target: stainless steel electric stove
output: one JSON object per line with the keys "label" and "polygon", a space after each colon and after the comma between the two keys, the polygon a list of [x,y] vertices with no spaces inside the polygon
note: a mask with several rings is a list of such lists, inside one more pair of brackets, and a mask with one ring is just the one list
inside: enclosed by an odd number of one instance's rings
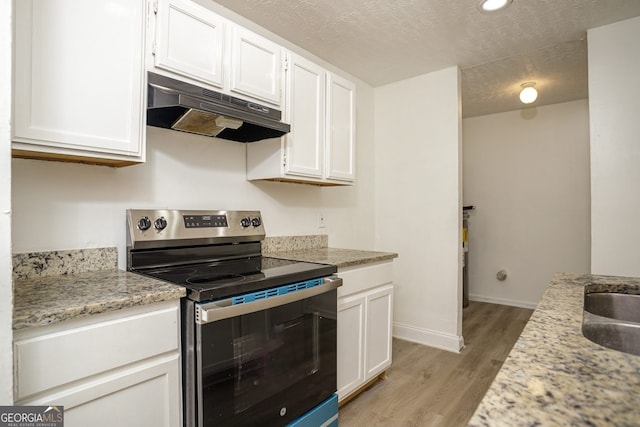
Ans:
{"label": "stainless steel electric stove", "polygon": [[311,410],[317,417],[318,409],[330,407],[327,417],[337,419],[337,405],[332,404],[336,390],[336,335],[337,287],[343,283],[335,274],[336,266],[287,260],[262,256],[261,243],[266,234],[260,211],[138,210],[127,210],[127,270],[186,287],[188,296],[182,300],[183,403],[186,427],[244,425],[282,426],[297,422]]}

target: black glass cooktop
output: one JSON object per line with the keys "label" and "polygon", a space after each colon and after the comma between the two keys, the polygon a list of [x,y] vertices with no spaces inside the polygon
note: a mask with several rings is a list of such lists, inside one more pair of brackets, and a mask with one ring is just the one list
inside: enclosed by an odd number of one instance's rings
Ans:
{"label": "black glass cooktop", "polygon": [[187,289],[187,298],[197,301],[203,301],[214,300],[298,282],[327,276],[336,272],[337,268],[331,265],[311,263],[266,257],[254,257],[245,259],[211,262],[141,270],[136,272],[183,286]]}

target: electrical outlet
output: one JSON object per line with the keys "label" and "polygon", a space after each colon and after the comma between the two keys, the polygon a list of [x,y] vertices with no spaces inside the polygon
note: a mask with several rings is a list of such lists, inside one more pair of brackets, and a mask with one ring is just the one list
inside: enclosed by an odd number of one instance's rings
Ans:
{"label": "electrical outlet", "polygon": [[318,212],[317,221],[318,219],[318,228],[325,228],[326,226],[326,218],[324,213],[322,212]]}

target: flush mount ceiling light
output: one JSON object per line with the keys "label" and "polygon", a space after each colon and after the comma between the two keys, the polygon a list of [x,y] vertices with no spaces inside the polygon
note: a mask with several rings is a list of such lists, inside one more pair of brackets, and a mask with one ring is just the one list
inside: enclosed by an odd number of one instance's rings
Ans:
{"label": "flush mount ceiling light", "polygon": [[535,82],[526,82],[521,85],[522,89],[519,96],[522,103],[526,104],[530,104],[534,102],[537,98],[538,93],[535,87]]}
{"label": "flush mount ceiling light", "polygon": [[478,4],[478,8],[483,12],[492,12],[500,10],[506,7],[511,4],[512,0],[481,0]]}

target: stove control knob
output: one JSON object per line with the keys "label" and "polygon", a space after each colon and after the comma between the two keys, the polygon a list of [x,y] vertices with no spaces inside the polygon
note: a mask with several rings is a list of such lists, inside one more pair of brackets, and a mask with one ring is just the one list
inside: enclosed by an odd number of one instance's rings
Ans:
{"label": "stove control knob", "polygon": [[259,227],[261,224],[261,218],[259,217],[254,217],[251,221],[252,226],[255,227]]}
{"label": "stove control knob", "polygon": [[137,227],[142,231],[148,230],[151,226],[151,222],[149,218],[146,216],[141,218],[140,218],[137,223]]}
{"label": "stove control knob", "polygon": [[241,219],[240,223],[243,228],[246,228],[250,226],[251,225],[251,221],[249,217],[245,217]]}
{"label": "stove control knob", "polygon": [[160,231],[166,228],[167,224],[167,222],[165,218],[163,217],[158,217],[154,222],[154,228],[159,231]]}

